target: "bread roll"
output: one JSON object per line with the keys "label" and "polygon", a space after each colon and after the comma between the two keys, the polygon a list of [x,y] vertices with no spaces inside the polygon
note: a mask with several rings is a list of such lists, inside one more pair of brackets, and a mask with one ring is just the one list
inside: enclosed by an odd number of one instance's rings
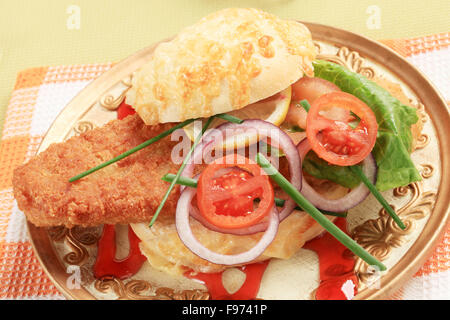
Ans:
{"label": "bread roll", "polygon": [[275,16],[256,9],[230,8],[208,15],[192,26],[185,28],[172,40],[158,45],[149,61],[139,70],[134,73],[131,87],[127,94],[126,102],[132,106],[147,125],[169,122],[178,122],[188,119],[209,116],[242,108],[249,104],[273,95],[286,88],[304,75],[313,76],[312,61],[315,57],[315,49],[309,30],[299,22],[279,19]]}
{"label": "bread roll", "polygon": [[[157,221],[150,229],[146,223],[131,224],[134,232],[141,239],[140,246],[141,251],[147,258],[151,266],[156,269],[175,276],[180,276],[189,269],[198,272],[214,273],[225,270],[227,266],[212,263],[199,257],[189,250],[180,240],[175,226],[175,222],[171,223]],[[263,261],[271,258],[290,259],[305,243],[325,230],[307,214],[300,211],[295,211],[281,223],[276,237],[262,255],[254,261]],[[256,245],[263,233],[242,236],[220,233],[208,229],[195,220],[191,218],[191,227],[196,238],[210,250],[223,254],[235,254],[249,250]],[[336,217],[326,216],[332,221]]]}

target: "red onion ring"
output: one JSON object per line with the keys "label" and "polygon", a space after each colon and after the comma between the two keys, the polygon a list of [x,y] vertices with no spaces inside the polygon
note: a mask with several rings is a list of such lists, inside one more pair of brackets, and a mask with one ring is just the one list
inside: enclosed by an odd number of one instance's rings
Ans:
{"label": "red onion ring", "polygon": [[[201,163],[205,153],[208,153],[220,142],[227,132],[240,131],[236,134],[243,134],[249,131],[255,130],[260,139],[264,137],[270,138],[272,142],[278,145],[283,151],[289,164],[290,178],[290,183],[300,191],[302,185],[301,160],[295,145],[287,134],[274,124],[261,120],[255,120],[249,119],[240,124],[230,123],[225,123],[214,129],[209,130],[203,137],[201,141],[194,150],[192,156],[191,161],[189,161],[181,174],[183,176],[191,178],[193,173],[195,164]],[[246,235],[264,231],[268,228],[268,221],[261,222],[249,227],[237,229],[225,229],[214,227],[204,219],[198,211],[196,213],[195,208],[191,210],[191,215],[206,227],[219,232],[240,235]],[[279,214],[279,221],[282,221],[293,212],[296,205],[292,199],[287,199]],[[181,187],[180,191],[184,191],[185,187]],[[276,131],[277,135],[269,134]],[[226,136],[226,140],[232,137]]]}
{"label": "red onion ring", "polygon": [[[308,183],[302,175],[302,188],[301,193],[315,206],[319,209],[328,211],[339,212],[344,212],[356,206],[364,200],[365,200],[370,193],[370,191],[364,183],[362,183],[343,197],[335,200],[327,199],[314,190]],[[374,185],[376,180],[377,168],[375,160],[371,153],[363,162],[363,172]],[[304,138],[297,146],[298,152],[303,162],[306,155],[311,149],[311,147],[307,138]]]}
{"label": "red onion ring", "polygon": [[196,193],[196,188],[185,188],[181,194],[178,203],[176,211],[176,226],[177,232],[181,240],[187,248],[189,248],[193,253],[202,258],[216,264],[227,265],[237,265],[247,263],[254,260],[262,254],[275,238],[277,233],[279,224],[278,213],[274,206],[269,216],[269,222],[264,234],[255,246],[251,249],[242,253],[231,255],[227,255],[214,252],[202,245],[196,238],[192,232],[189,221],[190,212],[189,208],[192,200]]}

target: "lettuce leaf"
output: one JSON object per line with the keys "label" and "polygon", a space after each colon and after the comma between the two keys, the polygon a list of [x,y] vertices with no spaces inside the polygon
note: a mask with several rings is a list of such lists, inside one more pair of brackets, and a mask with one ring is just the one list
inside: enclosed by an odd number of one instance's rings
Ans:
{"label": "lettuce leaf", "polygon": [[343,166],[331,165],[324,160],[320,158],[311,150],[306,156],[302,163],[304,171],[315,177],[319,179],[324,179],[332,181],[341,185],[347,188],[354,188],[358,186],[361,182],[360,178],[348,167]]}
{"label": "lettuce leaf", "polygon": [[412,147],[412,142],[411,125],[418,121],[418,117],[416,113],[416,109],[403,104],[382,87],[363,76],[353,72],[341,66],[331,62],[321,60],[317,60],[313,63],[314,67],[315,76],[332,82],[338,86],[342,91],[350,93],[366,103],[374,112],[379,126],[376,143],[372,152],[378,165],[378,170],[376,186],[380,191],[388,190],[399,186],[403,186],[415,181],[421,180],[421,176],[415,166],[411,159],[410,154]]}

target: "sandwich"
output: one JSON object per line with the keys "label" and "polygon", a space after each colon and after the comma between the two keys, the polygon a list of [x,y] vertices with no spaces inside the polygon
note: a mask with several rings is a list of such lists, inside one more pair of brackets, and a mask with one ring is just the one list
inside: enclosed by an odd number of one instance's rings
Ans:
{"label": "sandwich", "polygon": [[[376,83],[330,62],[317,60],[313,40],[306,26],[296,21],[284,20],[257,9],[231,8],[208,15],[170,40],[159,44],[147,63],[134,73],[124,104],[131,106],[132,114],[51,146],[25,164],[15,169],[13,180],[14,192],[18,205],[32,224],[44,227],[62,225],[67,227],[109,224],[129,224],[140,241],[139,248],[152,267],[175,276],[182,276],[188,270],[205,273],[218,272],[230,267],[274,258],[289,259],[308,241],[325,231],[324,226],[294,201],[282,186],[265,174],[249,150],[255,143],[257,152],[264,152],[291,186],[322,212],[329,221],[359,204],[371,193],[351,167],[356,166],[381,191],[418,180],[420,176],[409,156],[420,133],[420,121],[415,111]],[[69,179],[160,135],[164,137],[121,160],[74,181]],[[179,127],[189,146],[181,161],[174,161],[172,156],[179,143],[164,133]],[[176,184],[183,179],[191,182],[191,186]],[[201,130],[195,130],[194,119],[199,120]],[[395,157],[396,161],[386,161],[386,156]],[[237,123],[226,121],[231,118],[241,120]],[[172,180],[160,178],[169,174]],[[205,161],[206,152],[212,157]]]}

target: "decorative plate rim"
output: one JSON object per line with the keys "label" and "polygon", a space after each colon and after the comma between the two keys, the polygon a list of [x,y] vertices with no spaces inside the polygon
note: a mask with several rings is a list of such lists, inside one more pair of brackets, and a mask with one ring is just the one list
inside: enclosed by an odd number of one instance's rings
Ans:
{"label": "decorative plate rim", "polygon": [[[399,78],[409,87],[425,106],[438,136],[439,148],[441,159],[441,179],[437,191],[435,205],[430,216],[418,238],[395,265],[381,278],[380,289],[367,288],[357,295],[355,299],[384,299],[391,295],[415,273],[423,264],[443,237],[447,226],[450,221],[450,209],[445,199],[450,198],[450,146],[450,137],[444,134],[446,126],[450,121],[450,116],[446,102],[437,89],[424,74],[397,53],[385,45],[358,34],[338,28],[321,24],[301,21],[307,26],[313,35],[313,39],[347,47],[380,64]],[[61,127],[73,127],[67,123],[75,123],[74,118],[65,116],[65,111],[80,100],[94,102],[116,83],[129,75],[130,68],[136,70],[146,58],[146,53],[153,49],[164,40],[140,50],[119,62],[88,85],[68,103],[55,119],[40,144],[39,151],[44,147],[44,141]],[[64,268],[50,240],[45,228],[39,228],[27,222],[28,232],[35,254],[45,272],[60,292],[68,299],[97,299],[84,288],[70,290],[65,285],[67,278]]]}

